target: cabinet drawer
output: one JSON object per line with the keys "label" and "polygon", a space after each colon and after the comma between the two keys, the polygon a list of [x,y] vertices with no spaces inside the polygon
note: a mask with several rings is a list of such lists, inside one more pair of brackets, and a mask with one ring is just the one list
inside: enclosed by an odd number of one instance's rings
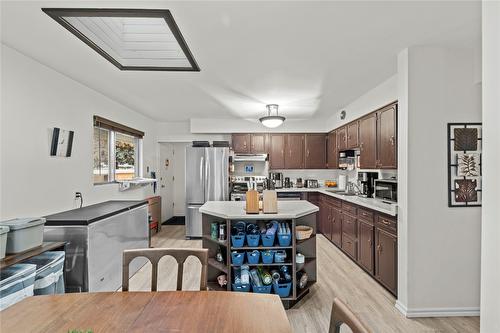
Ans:
{"label": "cabinet drawer", "polygon": [[348,234],[343,233],[342,236],[342,249],[351,257],[355,260],[357,260],[357,248],[356,241],[347,235]]}
{"label": "cabinet drawer", "polygon": [[342,201],[342,208],[343,212],[348,213],[354,216],[356,216],[357,213],[357,209],[355,205],[348,203],[344,201]]}
{"label": "cabinet drawer", "polygon": [[397,222],[394,218],[387,216],[381,215],[377,215],[376,217],[376,221],[377,227],[379,227],[393,233],[397,233]]}
{"label": "cabinet drawer", "polygon": [[372,211],[362,208],[358,208],[358,218],[370,223],[373,224],[374,217],[374,213]]}
{"label": "cabinet drawer", "polygon": [[332,197],[328,196],[327,199],[330,205],[331,204],[333,206],[340,208],[342,207],[342,201],[339,199]]}
{"label": "cabinet drawer", "polygon": [[357,237],[357,219],[351,216],[344,214],[343,213],[342,222],[342,232],[348,235],[352,238],[356,239]]}

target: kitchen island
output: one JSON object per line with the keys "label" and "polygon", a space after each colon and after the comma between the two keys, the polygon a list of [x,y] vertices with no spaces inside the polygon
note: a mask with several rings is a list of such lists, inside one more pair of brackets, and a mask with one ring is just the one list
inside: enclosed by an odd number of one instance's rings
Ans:
{"label": "kitchen island", "polygon": [[[67,242],[65,266],[66,292],[82,292],[115,291],[121,287],[122,255],[123,250],[137,248],[147,248],[149,244],[148,216],[147,201],[140,200],[138,201],[108,201],[47,216],[44,231],[44,241],[58,241]],[[146,261],[142,260],[131,263],[130,274],[134,274]]]}
{"label": "kitchen island", "polygon": [[[244,201],[212,201],[204,204],[200,209],[202,216],[203,248],[207,248],[209,252],[208,284],[210,289],[215,290],[270,293],[279,293],[284,306],[288,308],[292,306],[308,293],[317,280],[316,245],[316,224],[318,207],[307,201],[279,201],[277,214],[246,214]],[[240,285],[236,283],[235,279],[244,265],[250,270],[258,268],[267,272],[280,271],[289,271],[290,279],[287,284],[284,281],[273,283],[272,287],[256,286],[252,283],[245,285]],[[261,230],[269,229],[274,220],[281,226],[286,226],[290,232],[288,236],[278,231],[276,236],[269,237],[264,233],[249,234],[241,233],[235,234],[235,228],[242,225],[249,231],[257,226]],[[310,236],[302,238],[296,231],[297,226],[309,227]],[[222,286],[218,284],[218,279],[226,278],[227,284]]]}

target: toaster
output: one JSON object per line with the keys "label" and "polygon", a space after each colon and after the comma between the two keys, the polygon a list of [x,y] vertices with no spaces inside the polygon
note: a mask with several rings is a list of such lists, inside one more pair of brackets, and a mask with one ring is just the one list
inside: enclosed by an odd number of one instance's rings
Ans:
{"label": "toaster", "polygon": [[319,186],[318,180],[310,179],[306,179],[305,182],[305,187],[308,188],[318,188]]}

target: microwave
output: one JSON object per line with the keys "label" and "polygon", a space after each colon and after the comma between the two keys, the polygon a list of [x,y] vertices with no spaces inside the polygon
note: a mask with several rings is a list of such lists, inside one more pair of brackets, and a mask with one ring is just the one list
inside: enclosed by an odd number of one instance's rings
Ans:
{"label": "microwave", "polygon": [[397,202],[397,179],[376,179],[374,182],[374,194],[375,198],[389,201],[393,202]]}

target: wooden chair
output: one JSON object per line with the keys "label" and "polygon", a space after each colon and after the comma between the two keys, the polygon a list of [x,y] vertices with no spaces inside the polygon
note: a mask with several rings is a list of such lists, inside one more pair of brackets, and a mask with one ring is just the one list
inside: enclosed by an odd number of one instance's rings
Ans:
{"label": "wooden chair", "polygon": [[194,256],[198,258],[202,265],[200,283],[200,290],[207,290],[207,277],[208,255],[208,249],[192,249],[147,248],[143,249],[124,250],[123,255],[122,284],[122,291],[128,291],[129,283],[129,265],[132,260],[137,257],[145,257],[152,263],[152,270],[151,291],[157,291],[158,265],[161,258],[165,256],[171,256],[175,258],[178,264],[177,283],[177,290],[182,290],[183,267],[186,259],[190,256]]}
{"label": "wooden chair", "polygon": [[354,333],[372,333],[363,324],[354,314],[347,306],[347,305],[337,298],[334,298],[331,315],[331,319],[330,324],[329,333],[340,333],[340,329],[342,324],[346,324],[352,331]]}

